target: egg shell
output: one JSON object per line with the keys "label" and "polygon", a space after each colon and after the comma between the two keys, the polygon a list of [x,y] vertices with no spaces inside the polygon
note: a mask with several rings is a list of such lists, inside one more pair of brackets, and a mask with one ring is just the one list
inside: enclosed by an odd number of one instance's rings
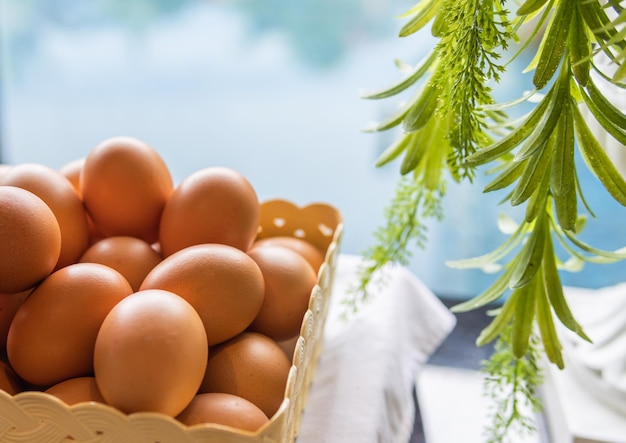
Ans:
{"label": "egg shell", "polygon": [[0,389],[6,392],[11,395],[15,395],[23,390],[23,386],[20,379],[10,366],[4,361],[0,361]]}
{"label": "egg shell", "polygon": [[3,180],[3,185],[15,186],[28,190],[42,199],[50,208],[58,221],[61,234],[61,250],[55,269],[77,262],[79,258],[88,246],[89,236],[86,211],[80,198],[69,180],[59,172],[45,165],[33,163],[23,163],[13,167]]}
{"label": "egg shell", "polygon": [[34,289],[18,309],[10,326],[7,339],[7,353],[10,364],[20,377],[33,384],[43,386],[50,386],[66,379],[93,374],[93,356],[95,341],[102,322],[111,309],[122,299],[132,293],[132,289],[124,277],[116,271],[106,266],[92,263],[78,263],[63,268],[53,273]]}
{"label": "egg shell", "polygon": [[104,141],[91,150],[85,159],[80,178],[80,190],[84,203],[97,231],[101,232],[105,237],[123,235],[137,237],[151,243],[158,239],[159,224],[164,205],[173,189],[173,183],[169,169],[157,151],[145,142],[131,137],[113,137]]}
{"label": "egg shell", "polygon": [[252,247],[260,247],[270,245],[282,246],[293,250],[303,256],[309,263],[317,274],[325,259],[324,252],[320,250],[308,241],[297,237],[281,236],[277,236],[275,237],[268,237],[256,240]]}
{"label": "egg shell", "polygon": [[89,402],[106,403],[100,392],[94,377],[90,376],[68,379],[56,384],[45,390],[45,393],[52,395],[59,399],[68,405],[72,405],[85,402]]}
{"label": "egg shell", "polygon": [[218,243],[228,245],[246,251],[253,242],[258,230],[260,215],[260,207],[257,195],[252,185],[242,174],[229,168],[221,167],[208,167],[195,172],[185,178],[175,189],[165,205],[161,220],[159,238],[164,258],[188,246],[206,243]]}
{"label": "egg shell", "polygon": [[81,196],[80,187],[80,177],[84,163],[85,163],[85,158],[83,157],[71,161],[62,166],[58,171],[69,180],[72,185],[79,196]]}
{"label": "egg shell", "polygon": [[83,254],[78,261],[104,264],[120,272],[128,281],[132,287],[133,291],[137,291],[146,276],[162,259],[160,255],[154,250],[150,244],[139,238],[127,236],[115,236],[102,239],[91,245]]}
{"label": "egg shell", "polygon": [[13,294],[0,294],[0,349],[5,349],[9,328],[17,311],[23,302],[33,289],[28,289],[28,290]]}
{"label": "egg shell", "polygon": [[126,413],[139,412],[158,412],[175,417],[191,402],[201,384],[207,363],[208,345],[202,321],[192,306],[182,298],[170,292],[161,290],[143,290],[128,296],[114,307],[104,320],[97,337],[94,355],[95,377],[101,393],[108,404]]}
{"label": "egg shell", "polygon": [[203,322],[206,331],[208,343],[214,345],[227,340],[244,331],[256,317],[262,305],[264,296],[264,282],[262,273],[258,266],[250,256],[236,248],[220,244],[204,244],[185,248],[166,258],[151,270],[142,283],[140,289],[161,289],[173,292],[187,300],[196,310]]}
{"label": "egg shell", "polygon": [[274,245],[254,248],[247,253],[258,265],[262,272],[265,285],[263,303],[257,316],[251,324],[249,330],[262,333],[278,341],[290,339],[299,333],[304,315],[307,311],[311,292],[317,282],[317,276],[306,259],[296,252],[288,248]]}
{"label": "egg shell", "polygon": [[268,417],[255,405],[246,399],[231,394],[221,393],[205,393],[196,395],[184,411],[176,417],[180,422],[188,426],[207,423],[217,424],[231,427],[236,429],[253,432],[257,431],[269,421]]}
{"label": "egg shell", "polygon": [[0,164],[0,184],[2,184],[2,181],[11,168],[12,166],[13,165],[4,164]]}
{"label": "egg shell", "polygon": [[253,332],[243,332],[234,338],[211,349],[204,378],[199,393],[216,392],[228,393],[242,397],[259,407],[270,418],[276,413],[284,399],[287,379],[291,367],[291,363],[279,345],[273,340],[265,335]]}
{"label": "egg shell", "polygon": [[0,293],[17,293],[33,287],[52,272],[56,265],[60,255],[61,247],[61,232],[56,217],[48,205],[40,198],[31,192],[24,189],[12,186],[0,186]]}

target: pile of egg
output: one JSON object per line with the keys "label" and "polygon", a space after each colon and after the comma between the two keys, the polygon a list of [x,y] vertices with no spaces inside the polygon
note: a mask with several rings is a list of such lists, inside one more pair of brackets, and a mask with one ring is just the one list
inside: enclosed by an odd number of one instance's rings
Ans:
{"label": "pile of egg", "polygon": [[132,137],[114,137],[101,142],[84,157],[57,170],[35,163],[0,165],[0,373],[0,388],[12,394],[27,390],[45,391],[70,405],[86,401],[102,402],[126,413],[150,411],[166,414],[186,424],[217,423],[251,431],[257,430],[275,414],[283,400],[291,361],[288,346],[298,334],[325,253],[297,237],[275,237],[258,240],[260,205],[254,188],[242,174],[226,167],[207,167],[196,171],[175,185],[165,162],[153,147]]}

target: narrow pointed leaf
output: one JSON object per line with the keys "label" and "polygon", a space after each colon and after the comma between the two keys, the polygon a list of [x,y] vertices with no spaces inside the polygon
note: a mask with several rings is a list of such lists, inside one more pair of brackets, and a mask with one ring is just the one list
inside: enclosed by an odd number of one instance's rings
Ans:
{"label": "narrow pointed leaf", "polygon": [[414,13],[411,19],[400,29],[399,34],[400,37],[406,37],[420,30],[429,22],[433,19],[439,9],[439,2],[436,0],[423,0],[419,2],[425,6]]}
{"label": "narrow pointed leaf", "polygon": [[552,149],[550,149],[550,144],[547,139],[542,146],[528,160],[524,171],[520,177],[511,197],[511,204],[515,206],[525,202],[535,191],[543,180],[550,165],[552,157]]}
{"label": "narrow pointed leaf", "polygon": [[548,0],[526,0],[519,8],[516,13],[518,16],[522,16],[527,15],[534,13],[543,7]]}
{"label": "narrow pointed leaf", "polygon": [[575,188],[575,165],[574,161],[575,155],[575,138],[574,125],[572,111],[569,105],[563,106],[563,111],[556,130],[556,139],[554,143],[554,152],[551,165],[550,178],[550,184],[553,195],[563,196]]}
{"label": "narrow pointed leaf", "polygon": [[576,79],[580,85],[584,86],[588,83],[591,64],[591,44],[589,40],[587,32],[584,26],[584,22],[578,7],[575,5],[571,7],[574,9],[569,36],[569,51],[572,71]]}
{"label": "narrow pointed leaf", "polygon": [[536,296],[536,319],[541,336],[543,345],[546,355],[551,362],[561,369],[565,368],[562,353],[562,347],[556,331],[552,313],[546,292],[543,288],[538,288]]}
{"label": "narrow pointed leaf", "polygon": [[424,136],[423,131],[411,133],[410,144],[408,144],[400,167],[400,173],[404,175],[412,171],[421,163],[425,156],[429,147],[428,143],[424,143]]}
{"label": "narrow pointed leaf", "polygon": [[489,288],[477,296],[471,299],[452,307],[451,310],[454,313],[467,312],[482,307],[499,299],[508,289],[508,282],[512,271],[512,267],[507,267],[505,271],[492,284]]}
{"label": "narrow pointed leaf", "polygon": [[518,229],[511,235],[496,249],[486,254],[472,258],[452,261],[446,261],[446,265],[452,268],[457,269],[482,268],[490,263],[494,263],[500,260],[510,253],[513,249],[519,245],[525,234],[523,229]]}
{"label": "narrow pointed leaf", "polygon": [[414,137],[414,133],[406,133],[401,135],[399,139],[391,145],[380,155],[376,161],[375,166],[377,167],[381,167],[385,165],[399,157],[411,144],[412,140]]}
{"label": "narrow pointed leaf", "polygon": [[422,91],[417,101],[412,104],[403,121],[403,127],[406,132],[416,131],[425,125],[433,116],[437,106],[438,95],[435,87],[431,85],[426,85]]}
{"label": "narrow pointed leaf", "polygon": [[577,204],[577,196],[575,188],[571,187],[567,192],[553,195],[558,222],[563,229],[571,231],[575,231],[576,227],[577,211],[578,211]]}
{"label": "narrow pointed leaf", "polygon": [[532,328],[535,312],[535,306],[537,286],[536,282],[538,278],[533,278],[529,283],[516,289],[515,292],[519,293],[516,304],[512,321],[511,342],[511,347],[514,354],[517,358],[521,358],[525,356],[528,348],[528,344]]}
{"label": "narrow pointed leaf", "polygon": [[476,340],[476,346],[482,346],[489,343],[499,336],[504,329],[509,323],[514,313],[516,304],[519,297],[519,292],[514,290],[503,304],[498,314],[493,319],[488,326],[483,329]]}
{"label": "narrow pointed leaf", "polygon": [[538,217],[541,213],[545,212],[549,193],[549,186],[550,178],[548,173],[544,173],[539,185],[528,201],[525,216],[525,222],[530,223]]}
{"label": "narrow pointed leaf", "polygon": [[542,271],[544,290],[557,317],[563,325],[587,341],[591,341],[573,315],[565,298],[561,281],[558,271],[555,259],[555,253],[550,234],[548,232],[546,240],[546,244],[542,266]]}
{"label": "narrow pointed leaf", "polygon": [[555,14],[550,24],[541,48],[541,52],[533,78],[533,83],[537,89],[542,89],[549,81],[555,73],[566,48],[569,30],[573,12],[572,5],[567,1],[561,1],[554,13]]}
{"label": "narrow pointed leaf", "polygon": [[619,128],[626,129],[626,115],[618,108],[601,92],[599,90],[593,81],[589,81],[587,85],[586,90],[588,95],[581,91],[583,98],[587,97],[598,109],[606,118]]}
{"label": "narrow pointed leaf", "polygon": [[501,172],[498,176],[485,186],[482,192],[490,192],[502,189],[509,186],[517,180],[524,170],[525,165],[527,161],[511,161],[507,166],[507,168]]}
{"label": "narrow pointed leaf", "polygon": [[582,154],[586,162],[590,168],[617,202],[626,206],[626,183],[621,175],[588,127],[583,117],[577,107],[572,106],[574,113],[575,126]]}
{"label": "narrow pointed leaf", "polygon": [[390,97],[399,94],[413,85],[425,75],[431,68],[434,65],[437,58],[437,54],[434,50],[426,59],[407,76],[400,81],[380,90],[371,92],[363,93],[360,98],[367,99],[381,99]]}
{"label": "narrow pointed leaf", "polygon": [[552,88],[549,92],[531,112],[522,124],[504,138],[485,148],[479,150],[468,157],[467,162],[470,165],[478,165],[487,163],[497,158],[510,151],[526,139],[533,131],[543,116],[554,95],[554,91]]}
{"label": "narrow pointed leaf", "polygon": [[541,264],[543,253],[545,237],[544,231],[547,227],[543,217],[538,218],[532,231],[529,235],[518,256],[518,259],[515,264],[515,269],[512,275],[509,285],[512,289],[518,288],[527,285],[534,276]]}
{"label": "narrow pointed leaf", "polygon": [[626,126],[620,127],[618,126],[608,118],[613,115],[609,112],[605,113],[606,109],[601,109],[602,103],[596,103],[586,94],[584,90],[580,91],[585,103],[595,118],[605,131],[618,141],[621,145],[626,145]]}

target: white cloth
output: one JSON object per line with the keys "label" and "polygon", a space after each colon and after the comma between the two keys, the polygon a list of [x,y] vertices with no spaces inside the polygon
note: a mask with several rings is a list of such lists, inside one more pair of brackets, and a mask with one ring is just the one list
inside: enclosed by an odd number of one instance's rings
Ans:
{"label": "white cloth", "polygon": [[434,294],[409,270],[401,266],[388,266],[385,271],[388,278],[383,286],[372,288],[372,300],[347,319],[340,318],[345,309],[341,303],[349,287],[357,281],[356,271],[361,259],[355,256],[340,255],[337,263],[333,293],[324,335],[323,349],[306,404],[297,443],[363,443],[374,442],[385,443],[408,442],[413,428],[415,413],[414,390],[419,371],[427,360],[455,326],[455,318]]}

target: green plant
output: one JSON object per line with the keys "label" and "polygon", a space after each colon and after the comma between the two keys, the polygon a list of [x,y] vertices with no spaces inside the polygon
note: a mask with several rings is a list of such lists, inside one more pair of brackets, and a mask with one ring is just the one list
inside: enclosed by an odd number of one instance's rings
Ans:
{"label": "green plant", "polygon": [[[415,87],[414,97],[399,111],[370,129],[379,132],[401,127],[399,138],[377,159],[377,168],[399,159],[401,177],[395,199],[386,210],[386,224],[375,233],[375,244],[364,253],[365,263],[361,270],[360,282],[348,303],[355,309],[367,298],[367,287],[375,274],[392,260],[406,265],[411,255],[410,245],[425,246],[424,217],[441,218],[440,204],[445,195],[445,180],[473,180],[479,167],[484,166],[493,177],[483,192],[506,192],[502,201],[514,206],[525,206],[524,217],[518,222],[503,219],[501,225],[509,237],[499,248],[482,256],[448,263],[455,268],[480,268],[501,271],[490,286],[479,295],[452,308],[456,312],[468,311],[495,302],[501,302],[488,327],[476,338],[479,346],[496,340],[498,344],[491,360],[484,365],[491,377],[510,381],[513,397],[523,396],[533,405],[532,393],[541,378],[537,364],[525,364],[522,376],[527,383],[514,383],[508,373],[541,352],[558,368],[565,367],[555,321],[559,322],[585,339],[590,340],[572,314],[563,291],[560,272],[579,270],[584,262],[609,263],[626,258],[626,250],[604,251],[579,240],[588,215],[594,215],[578,179],[575,150],[616,201],[626,206],[626,183],[596,138],[580,108],[585,105],[604,130],[622,144],[626,144],[626,116],[603,94],[598,82],[609,82],[618,88],[626,74],[626,31],[620,28],[626,17],[620,1],[578,0],[528,0],[508,11],[506,0],[420,0],[405,15],[400,37],[408,37],[428,26],[438,41],[428,56],[397,83],[363,97],[369,99],[386,99]],[[496,103],[489,85],[505,75],[508,62],[502,60],[513,42],[520,48],[512,57],[531,49],[530,42],[540,38],[532,63],[534,91],[512,103]],[[499,402],[503,406],[495,412],[489,442],[502,441],[516,423],[528,424],[525,417],[506,402]],[[537,99],[531,111],[520,119],[510,119],[506,110],[531,98]],[[598,56],[607,57],[615,68],[614,73],[604,72],[594,63]],[[520,29],[530,26],[532,31],[520,40]],[[498,391],[486,384],[491,396],[498,397]],[[557,244],[568,256],[562,259],[557,252]],[[396,63],[406,71],[404,62]],[[594,70],[601,80],[591,75]]]}

